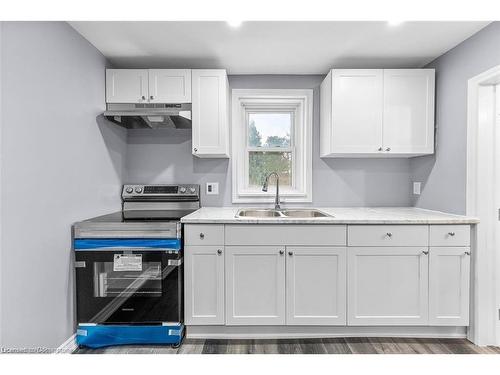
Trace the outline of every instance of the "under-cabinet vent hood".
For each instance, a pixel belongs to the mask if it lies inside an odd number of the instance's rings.
[[[188,129],[192,127],[191,116],[191,103],[175,104],[156,103],[154,104],[122,104],[108,103],[104,116],[109,120],[128,129],[167,129],[169,128]]]

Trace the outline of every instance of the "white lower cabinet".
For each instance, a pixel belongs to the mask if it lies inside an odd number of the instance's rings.
[[[346,325],[346,247],[286,247],[286,297],[287,325]]]
[[[469,326],[470,251],[470,227],[462,225],[413,225],[389,226],[385,225],[311,226],[311,232],[306,226],[248,225],[191,224],[185,226],[185,325],[255,326]],[[312,245],[305,245],[306,238],[311,238]]]
[[[188,325],[221,325],[225,323],[224,312],[225,303],[224,298],[224,248],[221,246],[186,246],[184,250],[185,256],[184,276],[185,290],[185,323]]]
[[[469,272],[470,266],[470,248],[466,247],[430,247],[429,272],[429,325],[434,325],[469,326],[469,288],[470,276]]]
[[[227,246],[225,260],[226,266],[226,325],[285,325],[285,248],[274,246]]]
[[[371,325],[428,325],[428,248],[422,247],[349,247],[348,252],[348,325],[366,326]]]

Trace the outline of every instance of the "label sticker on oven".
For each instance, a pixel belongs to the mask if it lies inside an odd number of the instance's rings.
[[[113,271],[142,271],[142,254],[114,254]]]

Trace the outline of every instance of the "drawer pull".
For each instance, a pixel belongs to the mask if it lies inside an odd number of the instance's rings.
[[[200,239],[204,239],[205,236],[204,233],[201,232],[199,235]]]
[[[392,233],[391,232],[387,232],[386,235],[387,237],[391,238],[392,237]]]
[[[288,253],[289,256],[292,256],[293,254],[292,250],[291,252],[290,250]]]
[[[448,232],[448,235],[451,236],[455,236],[455,232]]]
[[[222,250],[220,249],[218,249],[217,252],[218,255],[221,255],[222,254]]]
[[[279,253],[281,255],[285,254],[284,253],[284,250],[280,250]]]
[[[422,251],[422,252],[424,255],[428,255],[429,251],[424,251],[426,250]]]
[[[468,256],[470,256],[470,252],[469,251],[465,251],[464,254]]]

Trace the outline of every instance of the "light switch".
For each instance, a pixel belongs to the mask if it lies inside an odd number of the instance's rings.
[[[211,183],[207,183],[206,186],[206,194],[209,195],[218,195],[219,193],[219,183],[217,182],[213,182]]]
[[[421,193],[421,182],[413,182],[413,194],[416,195],[420,195]]]

